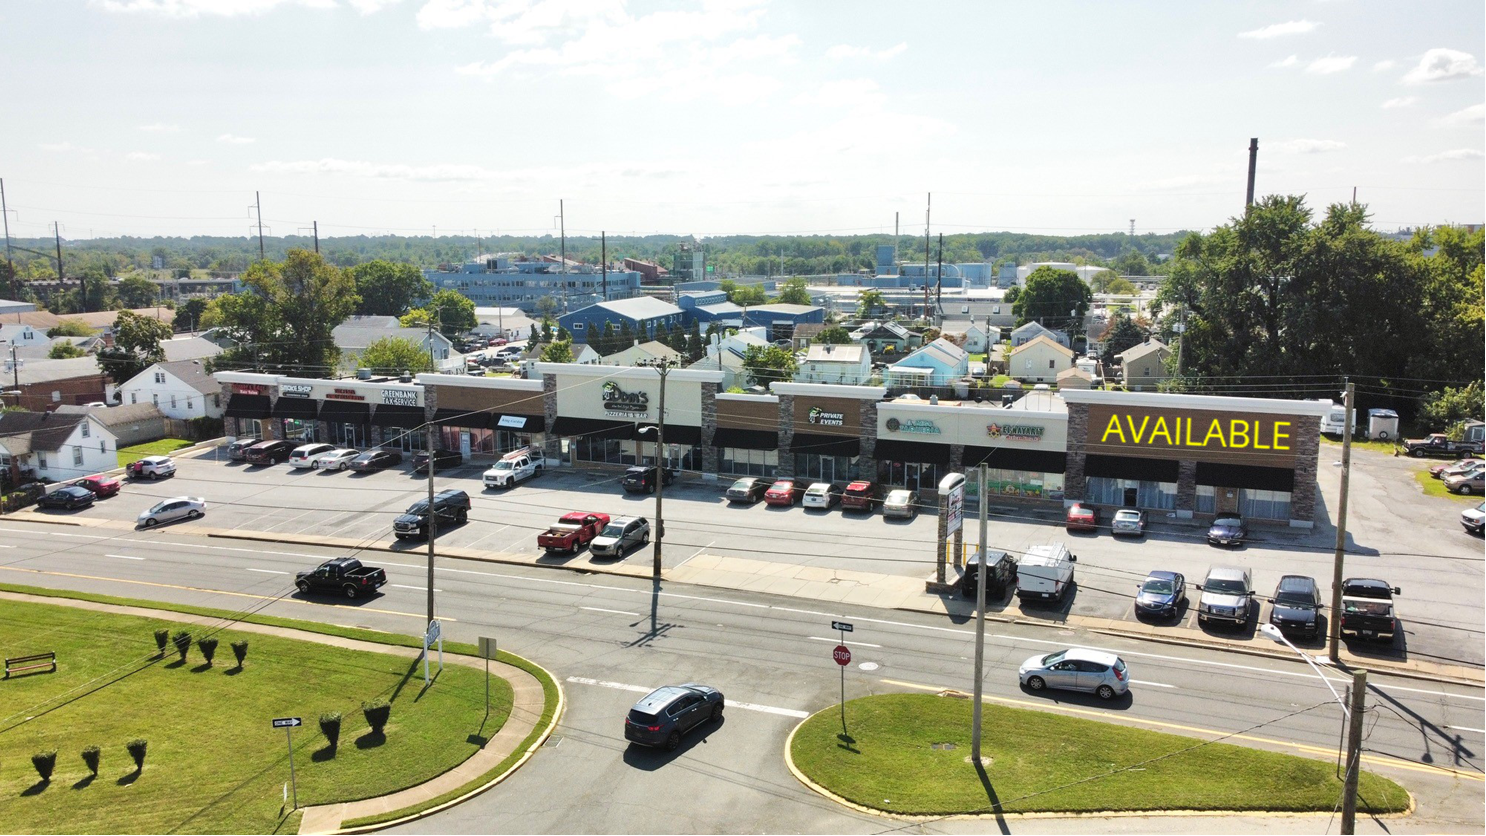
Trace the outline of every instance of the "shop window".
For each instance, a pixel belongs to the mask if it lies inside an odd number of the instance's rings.
[[[573,440],[572,455],[574,460],[600,463],[623,464],[623,445],[618,439],[600,439],[583,436]]]
[[[853,457],[806,454],[796,454],[795,459],[796,464],[795,471],[796,478],[809,481],[842,482],[848,481],[857,477],[857,459]]]
[[[1287,491],[1278,491],[1255,489],[1241,489],[1239,493],[1239,509],[1242,516],[1255,519],[1286,520],[1290,519],[1290,509],[1291,493]]]
[[[922,490],[937,490],[938,483],[949,471],[949,466],[929,463],[897,462],[887,462],[883,468],[882,481],[891,486],[905,488],[916,492]]]
[[[1195,509],[1196,513],[1210,514],[1214,514],[1216,506],[1215,497],[1215,490],[1213,486],[1207,485],[1196,485],[1196,494]]]
[[[1132,480],[1107,477],[1088,477],[1085,499],[1090,503],[1123,507],[1130,505],[1132,498],[1134,507],[1157,510],[1171,510],[1175,508],[1177,483]]]
[[[722,448],[719,465],[719,472],[726,475],[772,478],[776,471],[778,463],[778,452],[774,450],[752,450],[736,448]]]
[[[1034,497],[1062,499],[1064,486],[1064,476],[1060,473],[1049,473],[989,468],[987,472],[987,483],[988,491],[990,495]],[[967,496],[978,496],[978,482],[975,471],[972,467],[965,472],[967,492]]]

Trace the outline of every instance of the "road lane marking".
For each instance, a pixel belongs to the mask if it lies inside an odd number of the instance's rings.
[[[273,570],[249,567],[244,567],[246,571],[279,575],[289,575],[290,573],[285,571]]]
[[[1295,749],[1310,754],[1326,757],[1335,757],[1337,752],[1333,749],[1241,733],[1235,733],[1136,717],[1111,712],[1078,708],[1050,702],[1039,702],[987,695],[982,700],[1047,711],[1056,711],[1122,722],[1221,737],[1225,740],[1242,740]],[[1387,757],[1365,754],[1360,759],[1377,765],[1436,774],[1442,773],[1471,780],[1486,782],[1486,775]],[[882,678],[881,682],[908,688],[936,692],[959,690],[955,689]]]
[[[1130,683],[1136,684],[1166,688],[1175,688],[1176,686],[1169,684],[1132,679]]]
[[[1486,733],[1486,729],[1479,729],[1475,728],[1446,725],[1445,728],[1478,733]]]
[[[425,586],[408,585],[400,584],[388,584],[389,586],[406,589],[420,591],[427,591],[427,587]],[[434,588],[434,591],[440,593],[444,591],[438,588]]]
[[[810,716],[808,712],[771,706],[743,702],[729,701],[725,704],[734,708],[795,718],[804,719]],[[570,676],[565,680],[569,683],[591,685],[625,691],[648,694],[656,689],[648,687],[581,677]]]
[[[639,617],[640,613],[584,606],[580,606],[579,609],[599,612],[626,615],[626,616]]]
[[[134,556],[118,554],[105,554],[104,557],[142,561],[146,559],[143,557]]]
[[[863,647],[881,649],[882,645],[859,642],[848,639],[841,639],[810,636],[806,636],[808,640],[845,644],[849,646]]]

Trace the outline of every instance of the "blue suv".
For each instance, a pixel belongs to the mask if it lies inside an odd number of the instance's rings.
[[[670,752],[680,745],[681,735],[709,720],[721,720],[724,709],[724,697],[720,691],[712,687],[695,684],[662,686],[651,692],[634,705],[625,719],[625,739],[641,745],[664,748]]]

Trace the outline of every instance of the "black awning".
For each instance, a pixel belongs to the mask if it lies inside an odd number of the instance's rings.
[[[224,413],[226,417],[249,419],[265,419],[271,417],[271,401],[268,395],[232,393],[229,397]]]
[[[495,416],[488,411],[480,410],[437,409],[433,420],[437,425],[470,428],[488,428],[492,420]]]
[[[422,426],[426,421],[425,408],[396,405],[384,404],[376,407],[371,418],[371,424],[381,427],[393,427],[406,429]]]
[[[860,455],[860,439],[854,436],[849,437],[800,433],[796,433],[793,438],[791,452],[797,454],[843,456],[854,457]]]
[[[1179,463],[1173,459],[1150,459],[1142,458],[1087,455],[1085,469],[1085,476],[1174,483],[1178,481]]]
[[[1195,483],[1200,485],[1293,492],[1295,475],[1292,469],[1242,465],[1197,462]]]
[[[351,402],[336,400],[326,400],[321,404],[320,419],[331,423],[364,424],[368,423],[370,418],[370,406],[363,402]]]
[[[536,416],[507,413],[491,414],[490,428],[494,429],[520,433],[542,433],[545,429],[545,416]]]
[[[1046,451],[1007,447],[965,446],[962,463],[966,468],[977,467],[983,463],[994,469],[1044,473],[1064,473],[1066,469],[1066,453],[1059,451]]]
[[[879,461],[890,461],[915,463],[948,464],[950,460],[950,446],[946,444],[939,444],[891,439],[879,439],[876,444],[874,456]]]
[[[280,396],[274,404],[271,417],[285,419],[313,420],[317,417],[319,401],[307,398]]]
[[[701,444],[701,428],[687,425],[668,425],[664,426],[665,440],[667,444],[683,444],[695,446]],[[654,437],[652,433],[648,432],[638,437],[644,440],[652,440]]]
[[[778,435],[776,431],[741,429],[717,427],[714,434],[713,444],[715,447],[753,450],[777,450],[779,446]]]
[[[595,439],[608,439],[627,440],[635,438],[635,422],[629,422],[569,417],[558,417],[551,431],[557,435],[567,437],[584,436]]]

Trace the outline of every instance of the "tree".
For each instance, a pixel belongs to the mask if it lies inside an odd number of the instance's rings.
[[[1007,304],[1014,304],[1023,292],[1019,285],[1014,285],[1006,290],[1003,296],[1003,302]]]
[[[440,332],[445,336],[451,338],[474,329],[478,324],[475,313],[475,306],[473,300],[453,290],[443,289],[435,293],[426,308],[438,314],[437,322]]]
[[[754,385],[766,385],[771,382],[791,380],[797,367],[794,354],[788,350],[774,345],[763,346],[749,345],[745,351],[742,364]]]
[[[97,330],[78,319],[62,319],[45,333],[48,337],[53,338],[65,336],[74,337],[87,337],[95,334]]]
[[[75,344],[65,341],[58,341],[52,345],[47,355],[49,359],[68,359],[86,356],[87,352]]]
[[[1114,364],[1115,356],[1145,341],[1146,333],[1124,313],[1116,313],[1100,337],[1105,347],[1100,359],[1107,367]]]
[[[858,297],[858,315],[862,317],[873,317],[877,311],[885,307],[885,298],[880,290],[868,289],[860,293]]]
[[[698,320],[693,319],[690,324],[687,341],[687,353],[690,360],[694,363],[706,355],[706,343],[703,339]]]
[[[387,337],[372,341],[355,359],[355,364],[360,367],[371,369],[374,374],[391,375],[406,371],[416,374],[436,371],[436,367],[428,352],[419,343],[404,337]]]
[[[180,304],[177,309],[174,321],[175,327],[179,330],[182,326],[190,331],[198,330],[208,304],[207,300],[202,297],[190,297]]]
[[[1151,264],[1141,252],[1131,249],[1120,254],[1112,263],[1113,268],[1124,276],[1150,276],[1155,272]]]
[[[418,268],[409,264],[396,264],[380,259],[357,265],[349,271],[360,299],[355,312],[360,315],[401,316],[423,300],[428,299],[434,295],[433,286]]]
[[[788,280],[783,287],[775,301],[780,303],[810,306],[813,302],[809,294],[807,282],[804,278],[796,277]]]
[[[590,344],[600,356],[606,356],[619,350],[618,345],[619,336],[612,321],[606,320],[601,335],[597,341],[590,340]]]
[[[1036,269],[1029,276],[1013,307],[1017,327],[1034,320],[1047,327],[1065,330],[1072,336],[1079,330],[1092,298],[1092,290],[1073,272],[1043,266]]]
[[[768,298],[763,288],[758,285],[739,286],[730,297],[730,301],[737,305],[749,307],[767,304]]]
[[[98,362],[101,369],[116,385],[124,383],[155,363],[164,361],[164,351],[160,343],[172,336],[171,327],[153,318],[141,316],[125,309],[118,312],[114,328],[114,346],[99,351]]]
[[[539,298],[535,304],[536,313],[544,317],[550,317],[557,314],[559,307],[557,299],[551,295],[547,295]]]
[[[332,374],[341,359],[331,332],[353,312],[358,300],[349,273],[326,262],[319,254],[292,248],[283,262],[263,261],[254,263],[243,276],[243,283],[252,291],[220,297],[211,302],[202,322],[209,327],[219,327],[240,346],[215,357],[214,369],[250,366],[271,371],[316,375]]]
[[[135,273],[120,280],[117,287],[117,293],[121,304],[127,308],[142,308],[156,305],[159,293],[158,286],[141,274]]]
[[[541,361],[555,363],[574,363],[574,354],[572,348],[572,342],[568,340],[559,340],[546,346],[541,355]]]
[[[628,319],[621,321],[619,333],[619,345],[609,353],[615,353],[631,347],[635,341],[635,333]]]
[[[1089,282],[1094,293],[1120,295],[1134,295],[1138,289],[1131,283],[1114,272],[1107,270],[1095,275]]]
[[[1422,398],[1419,416],[1421,424],[1431,429],[1452,431],[1452,438],[1459,439],[1458,425],[1467,420],[1481,420],[1483,416],[1483,404],[1486,400],[1482,380],[1475,380],[1463,387],[1447,387],[1438,392],[1432,393]]]
[[[822,331],[817,335],[813,341],[814,344],[827,344],[840,345],[852,343],[850,333],[846,328],[839,326],[835,326]]]

